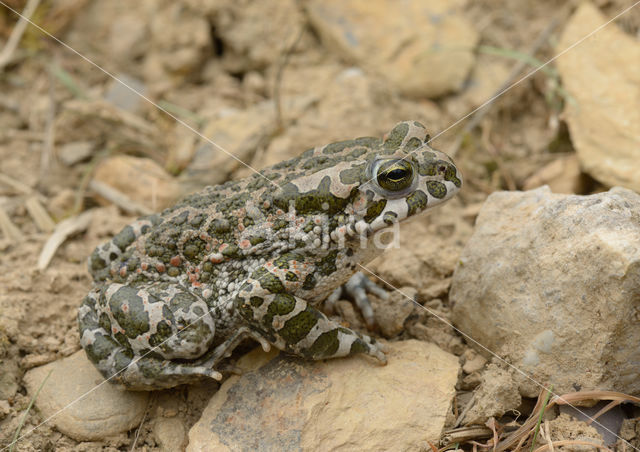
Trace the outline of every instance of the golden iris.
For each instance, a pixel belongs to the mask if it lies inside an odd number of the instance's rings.
[[[380,165],[377,171],[377,180],[379,185],[386,190],[395,192],[403,190],[411,186],[413,179],[413,167],[409,162],[402,160],[391,160]]]

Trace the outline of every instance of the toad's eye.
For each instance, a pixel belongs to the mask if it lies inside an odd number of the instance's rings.
[[[409,187],[412,183],[414,174],[412,165],[408,162],[403,160],[392,160],[382,164],[378,167],[376,176],[378,184],[384,189],[395,192],[403,190]]]

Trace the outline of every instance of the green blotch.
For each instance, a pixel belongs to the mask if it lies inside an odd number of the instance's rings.
[[[421,147],[424,143],[417,137],[412,137],[406,144],[404,148],[407,152],[410,152]]]
[[[255,296],[251,296],[253,297],[250,297],[250,304],[254,307],[259,307],[263,304],[264,300],[263,298]]]
[[[388,225],[391,225],[397,222],[397,215],[395,212],[389,211],[384,213],[383,219],[384,223]]]
[[[417,190],[406,197],[406,201],[408,206],[408,215],[410,216],[426,208],[428,201],[428,197],[422,190]]]
[[[355,140],[347,140],[333,143],[325,146],[322,151],[323,154],[334,154],[342,152],[346,148],[352,147],[356,144]]]
[[[315,359],[332,357],[338,351],[340,343],[338,339],[338,328],[330,331],[322,333],[314,342],[310,348],[308,349],[306,354]]]
[[[236,245],[231,245],[227,247],[222,251],[222,255],[229,258],[237,258],[241,256],[240,248]]]
[[[197,214],[194,218],[190,220],[189,225],[194,228],[197,229],[200,227],[206,218],[206,215],[202,214]]]
[[[453,182],[456,187],[460,188],[462,184],[461,180],[457,177],[457,172],[455,168],[451,165],[447,165],[447,169],[445,171],[445,180]]]
[[[265,290],[271,293],[281,293],[286,292],[283,283],[274,275],[264,268],[260,268],[253,273],[252,278],[259,282],[261,287]]]
[[[223,236],[231,231],[231,226],[229,221],[225,219],[215,219],[208,225],[207,231],[211,236],[218,237]]]
[[[207,242],[197,237],[195,237],[188,240],[185,244],[183,250],[183,254],[189,261],[194,262],[199,262],[203,259],[206,252],[207,252],[206,248]]]
[[[290,267],[290,262],[289,264],[290,259],[288,255],[284,255],[279,257],[273,261],[274,266],[281,269],[289,269]]]
[[[288,294],[285,293],[281,294],[277,294],[269,305],[267,310],[268,314],[275,315],[284,315],[288,314],[294,310],[296,303],[295,297]]]
[[[169,302],[169,308],[171,312],[175,312],[178,310],[188,311],[195,302],[197,302],[197,298],[193,295],[187,292],[179,292],[173,296]],[[163,315],[166,319],[167,315],[163,308]],[[168,314],[171,315],[171,313]]]
[[[336,260],[338,254],[338,250],[333,250],[324,257],[322,259],[317,265],[318,271],[321,275],[326,276],[333,274],[337,271]]]
[[[342,211],[348,204],[357,191],[355,187],[349,197],[345,198],[341,198],[334,196],[331,192],[331,178],[327,174],[320,182],[317,188],[301,194],[298,189],[294,184],[290,183],[285,184],[282,189],[274,198],[274,204],[284,211],[288,211],[290,202],[293,204],[298,214],[305,214],[317,212],[325,213],[332,215]]]
[[[177,267],[172,267],[174,266],[167,268],[167,275],[171,277],[178,277],[180,274],[181,273],[179,268]]]
[[[426,185],[427,185],[427,189],[431,195],[438,199],[442,199],[446,196],[447,192],[446,186],[442,183],[437,181],[428,181]]]
[[[347,185],[352,184],[359,183],[363,180],[363,176],[366,176],[366,169],[367,163],[363,163],[347,169],[342,170],[339,174],[340,179],[341,183]]]
[[[111,322],[108,315],[107,314],[103,312],[104,313],[100,314],[99,321],[99,326],[107,332],[107,334],[111,334]]]
[[[298,277],[295,273],[291,272],[287,272],[285,275],[285,279],[290,282],[294,282],[298,281]]]
[[[279,218],[273,222],[273,226],[272,227],[273,231],[278,231],[284,228],[288,225],[288,223],[285,219]]]
[[[316,286],[317,282],[317,281],[313,273],[312,273],[308,275],[307,276],[304,281],[302,287],[305,290],[311,290]]]
[[[133,242],[136,238],[133,228],[131,226],[127,226],[115,236],[112,241],[117,247],[123,251]]]
[[[92,362],[97,363],[109,357],[110,354],[116,349],[120,347],[118,343],[112,338],[98,333],[96,335],[93,343],[85,347],[85,351],[89,358]]]
[[[349,354],[351,355],[361,353],[365,353],[369,352],[370,348],[368,344],[365,343],[362,339],[358,338],[351,345]]]
[[[383,145],[384,149],[388,150],[392,150],[397,149],[401,146],[403,141],[407,135],[409,130],[409,123],[403,122],[394,127],[388,136]]]
[[[159,346],[164,343],[167,339],[171,337],[173,333],[172,329],[164,319],[157,324],[157,329],[156,333],[152,334],[149,339],[149,344],[153,347]]]
[[[127,286],[121,286],[109,299],[109,307],[113,316],[129,338],[133,339],[142,334],[150,331],[149,316],[145,310],[142,298],[137,293],[137,289]],[[125,303],[129,305],[126,313],[121,309]]]
[[[107,265],[105,261],[100,257],[98,248],[97,250],[96,248],[91,255],[90,258],[89,262],[89,266],[90,270],[94,271],[98,271],[104,269]]]
[[[289,346],[297,343],[306,337],[321,317],[321,314],[313,308],[307,308],[306,310],[299,313],[290,319],[286,321],[282,329],[278,330],[278,335],[282,337]]]
[[[249,241],[252,246],[255,246],[259,244],[264,242],[266,239],[265,237],[259,236],[253,236],[249,238]]]
[[[134,355],[132,351],[128,349],[121,349],[114,355],[114,366],[116,371],[118,372],[124,369],[130,365],[134,357]]]
[[[384,209],[387,203],[387,199],[383,199],[372,203],[368,206],[367,211],[364,217],[364,219],[367,223],[371,223],[374,219],[378,217]]]

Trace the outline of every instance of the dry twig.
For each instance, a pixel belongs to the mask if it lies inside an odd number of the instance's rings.
[[[23,11],[21,16],[13,29],[11,34],[5,46],[0,53],[0,71],[2,71],[6,65],[10,63],[13,55],[25,31],[31,17],[39,5],[40,0],[28,0],[28,1]]]

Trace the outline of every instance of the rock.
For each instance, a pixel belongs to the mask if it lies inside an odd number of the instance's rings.
[[[615,444],[619,437],[617,435],[621,430],[624,421],[626,417],[624,410],[621,405],[612,408],[602,414],[598,415],[599,411],[606,407],[610,401],[601,401],[593,406],[582,406],[576,407],[569,405],[559,405],[559,409],[560,413],[565,413],[580,421],[590,424],[602,437],[606,446],[610,446]],[[595,418],[597,422],[591,420]]]
[[[466,374],[470,374],[482,370],[487,362],[487,360],[481,355],[476,353],[469,349],[469,353],[465,353],[466,359],[462,369]]]
[[[183,0],[199,13],[208,15],[211,19],[216,35],[225,45],[225,65],[231,72],[259,69],[278,63],[301,31],[306,26],[303,15],[295,0],[265,0],[241,3],[234,0],[218,0],[213,2],[204,0]],[[308,32],[295,44],[295,53],[306,52],[314,40]]]
[[[108,383],[101,384],[105,380],[87,358],[84,351],[80,350],[69,357],[28,371],[25,375],[24,380],[30,397],[34,396],[46,378],[47,379],[34,403],[44,420],[52,416],[50,422],[61,432],[79,441],[102,439],[135,428],[141,421],[147,406],[148,393],[127,391]]]
[[[382,237],[382,242],[391,244],[383,256],[364,266],[378,274],[385,275],[385,280],[395,287],[407,286],[416,288],[418,292],[417,296],[421,303],[447,294],[450,283],[450,279],[467,237],[471,237],[472,227],[466,222],[461,220],[461,211],[459,201],[455,199],[440,209],[437,214],[426,217],[421,217],[400,226],[396,235],[400,238]],[[385,232],[387,236],[393,232]]]
[[[569,440],[582,441],[594,444],[594,446],[580,445],[572,445],[570,449],[561,449],[576,451],[589,451],[600,450],[605,445],[602,437],[593,426],[587,425],[585,422],[574,419],[567,414],[563,413],[553,420],[549,421],[549,430],[550,436],[553,441],[564,441]],[[598,448],[594,447],[597,445],[601,447]]]
[[[232,172],[246,166],[242,162],[248,162],[255,153],[259,145],[264,145],[275,129],[273,102],[264,102],[245,110],[231,110],[220,112],[219,117],[211,120],[204,128],[202,134],[210,140],[200,140],[195,149],[195,153],[192,160],[180,177],[184,193],[198,190],[207,185],[213,185],[222,183],[229,179]],[[249,170],[246,175],[254,175],[253,171]]]
[[[172,417],[168,418],[164,417],[158,417],[155,422],[153,429],[154,435],[161,450],[169,452],[182,451],[185,449],[187,443],[186,428],[183,420],[178,417]]]
[[[150,8],[152,12],[149,16],[150,49],[144,61],[144,77],[151,85],[150,89],[154,91],[159,87],[168,88],[171,84],[181,81],[198,72],[210,56],[212,43],[210,25],[207,19],[198,12],[185,7],[178,2],[154,2],[154,7]]]
[[[58,151],[58,155],[63,164],[67,166],[71,166],[84,160],[88,159],[91,155],[95,145],[89,141],[79,141],[65,144],[60,147]]]
[[[548,185],[553,193],[579,194],[585,192],[588,185],[587,177],[581,172],[579,160],[575,153],[571,155],[559,158],[546,165],[525,180],[523,187],[524,190],[530,190],[544,185]]]
[[[552,194],[547,186],[528,192],[497,192],[489,196],[478,216],[475,233],[466,245],[453,276],[450,299],[454,303],[452,317],[454,324],[481,344],[525,372],[538,382],[553,386],[556,393],[595,389],[609,389],[634,394],[640,393],[640,381],[637,363],[640,358],[640,330],[638,326],[640,288],[640,195],[623,188],[613,188],[608,192],[587,196]],[[523,378],[520,389],[523,395],[535,398],[541,389]]]
[[[111,80],[105,96],[105,100],[123,110],[133,113],[140,113],[142,105],[146,105],[146,101],[137,93],[141,93],[143,96],[147,94],[144,82],[136,78],[126,74],[118,74],[116,79]]]
[[[305,5],[310,21],[317,30],[326,46],[367,70],[384,76],[402,93],[411,96],[434,97],[460,90],[474,62],[473,48],[478,40],[478,35],[473,26],[462,15],[463,2],[455,0],[441,0],[426,2],[415,0],[403,1],[400,7],[394,0],[356,0],[345,2],[338,0],[310,0]]]
[[[0,400],[0,420],[4,419],[11,411],[11,408],[7,400]]]
[[[482,375],[480,384],[476,389],[470,405],[465,410],[462,416],[462,423],[465,425],[473,424],[484,425],[487,420],[491,417],[500,418],[508,411],[517,409],[521,403],[521,397],[519,393],[518,386],[511,375],[506,371],[501,369],[495,365],[490,365]]]
[[[380,366],[363,356],[315,362],[297,360],[281,354],[274,358],[258,349],[243,358],[237,364],[246,370],[243,376],[233,376],[223,384],[189,434],[188,451],[236,450],[240,449],[289,451],[350,449],[367,450],[416,450],[423,441],[437,442],[454,396],[459,367],[457,358],[430,344],[411,340],[389,344],[388,365]]]
[[[598,31],[596,37],[589,38],[559,58],[557,62],[564,87],[573,99],[566,102],[565,116],[568,123],[572,141],[584,170],[599,181],[610,186],[621,186],[640,191],[640,89],[640,42],[622,31],[612,23]],[[562,51],[609,20],[590,2],[582,2],[568,22],[557,48]]]
[[[114,189],[136,203],[142,205],[155,212],[167,207],[175,202],[181,193],[180,184],[167,173],[161,166],[151,159],[135,157],[126,155],[115,155],[101,162],[96,168],[93,179]]]
[[[391,292],[387,301],[374,296],[370,296],[371,303],[374,310],[376,322],[380,329],[381,334],[386,338],[392,338],[399,335],[404,329],[405,322],[410,315],[414,312],[417,307],[412,300],[416,300],[417,290],[411,287],[400,287],[398,291]],[[371,277],[371,281],[375,281],[375,277]]]
[[[3,369],[0,373],[0,400],[4,399],[5,400],[14,396],[20,387],[19,383],[22,372],[18,365],[17,360],[10,356],[6,356],[0,359],[0,369]]]

